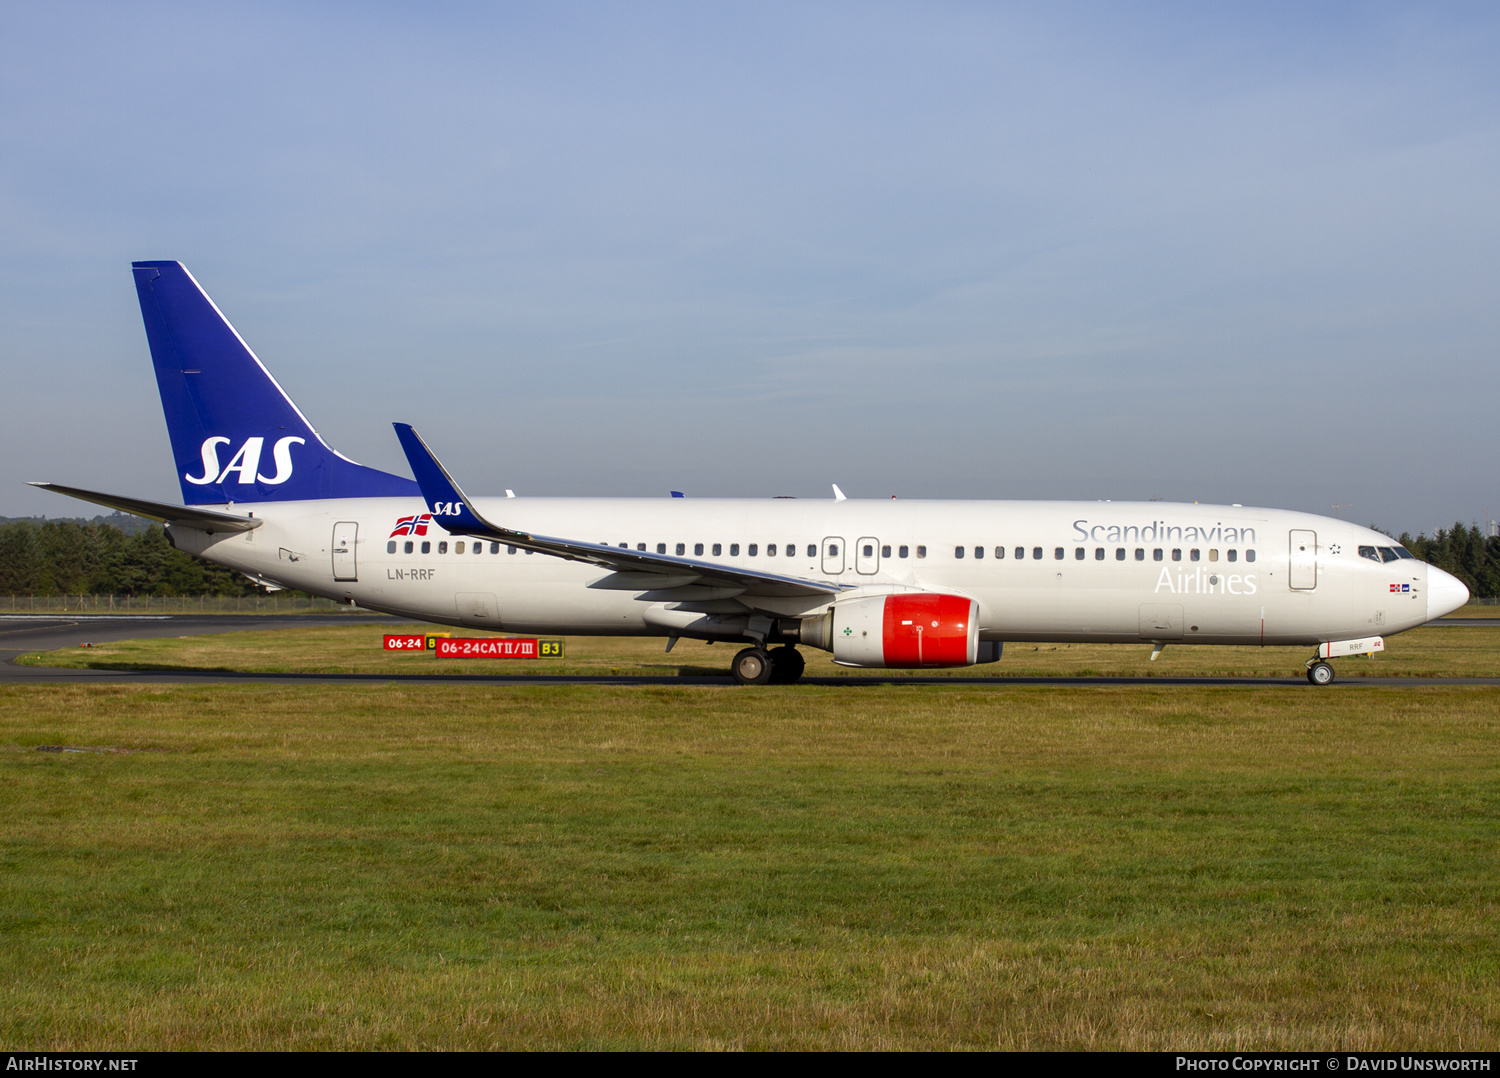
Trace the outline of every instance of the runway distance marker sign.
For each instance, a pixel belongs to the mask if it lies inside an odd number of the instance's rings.
[[[541,640],[534,638],[447,638],[438,640],[435,653],[437,658],[503,658],[528,659],[562,657],[564,653],[563,640]]]

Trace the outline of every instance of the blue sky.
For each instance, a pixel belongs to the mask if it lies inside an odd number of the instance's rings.
[[[781,5],[146,5],[8,5],[0,14],[0,374],[0,514],[73,514],[74,504],[22,485],[34,478],[175,501],[177,486],[128,270],[131,259],[182,259],[332,444],[357,460],[405,472],[390,420],[412,421],[473,492],[825,496],[834,481],[852,496],[1196,499],[1301,508],[1413,531],[1500,513],[1494,458],[1500,329],[1500,10],[1491,5]]]

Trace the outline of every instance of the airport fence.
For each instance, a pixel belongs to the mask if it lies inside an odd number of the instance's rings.
[[[370,613],[357,607],[325,598],[291,595],[211,596],[147,596],[74,594],[70,595],[22,595],[0,596],[0,614],[11,613],[147,613],[214,614]]]

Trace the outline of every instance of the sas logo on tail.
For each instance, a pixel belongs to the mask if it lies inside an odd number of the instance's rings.
[[[403,517],[398,519],[395,529],[390,533],[390,537],[415,535],[420,536],[425,536],[433,515],[429,512],[418,515]]]
[[[183,477],[187,482],[197,485],[223,484],[230,473],[238,473],[238,484],[264,483],[270,485],[279,485],[291,479],[294,467],[289,449],[292,444],[305,445],[305,439],[297,436],[282,437],[273,444],[272,451],[275,473],[269,477],[258,473],[265,439],[259,436],[249,437],[221,470],[219,463],[219,446],[231,444],[231,438],[215,436],[205,440],[201,447],[203,475],[197,476],[185,473]]]

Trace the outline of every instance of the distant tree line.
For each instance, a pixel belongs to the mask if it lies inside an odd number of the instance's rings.
[[[43,595],[75,594],[148,596],[230,596],[259,594],[261,590],[241,574],[177,551],[168,542],[162,525],[152,523],[129,534],[117,527],[99,522],[17,520],[0,525],[0,595]]]
[[[260,593],[259,587],[237,572],[177,551],[168,543],[163,527],[126,518],[134,526],[130,532],[97,518],[93,521],[21,519],[0,523],[0,595],[17,595],[246,596]],[[1455,523],[1451,529],[1438,529],[1433,536],[1401,534],[1398,540],[1414,555],[1449,572],[1464,582],[1475,597],[1500,597],[1500,537],[1487,537],[1479,526]]]
[[[1474,597],[1500,598],[1500,537],[1487,537],[1478,524],[1467,526],[1457,522],[1449,529],[1437,529],[1431,538],[1422,533],[1415,537],[1403,532],[1398,541],[1415,556],[1452,574],[1464,582]]]

